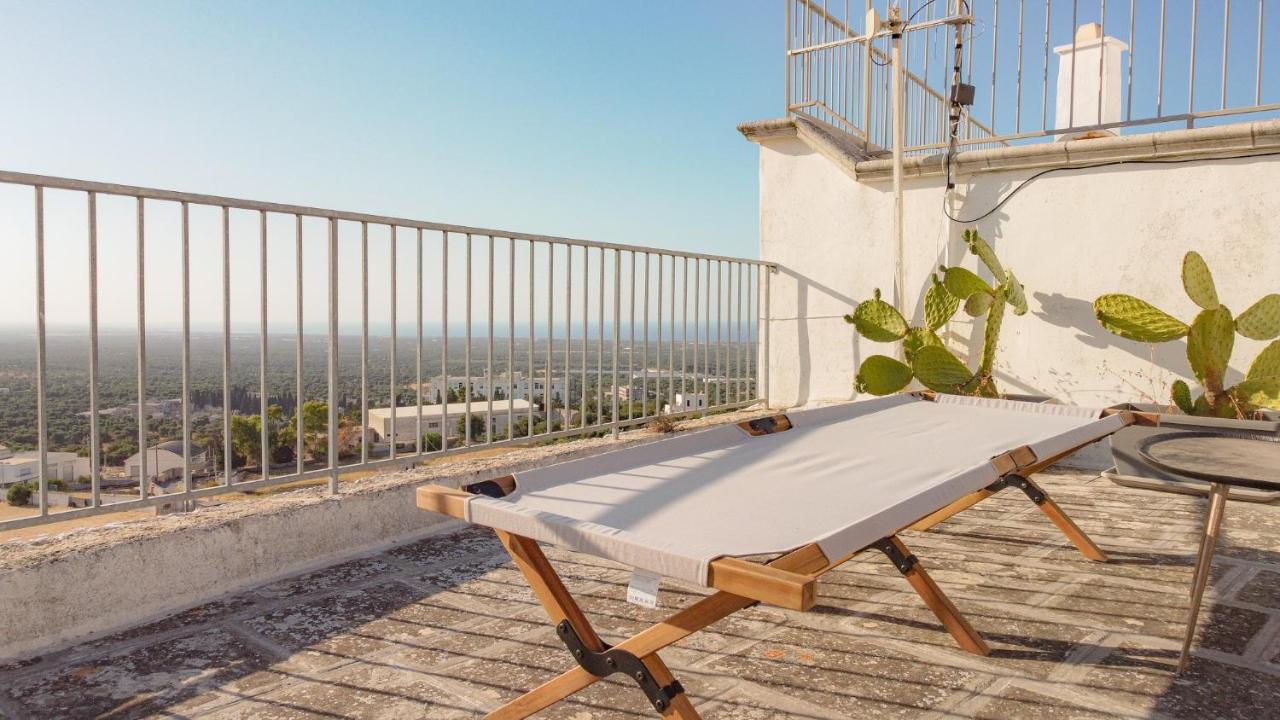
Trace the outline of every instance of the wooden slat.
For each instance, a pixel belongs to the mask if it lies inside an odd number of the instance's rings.
[[[465,504],[467,499],[474,496],[462,490],[433,484],[427,484],[416,489],[416,504],[418,508],[447,515],[461,519],[465,518]]]
[[[806,611],[812,608],[816,599],[816,581],[813,577],[787,571],[775,567],[729,557],[718,559],[710,563],[708,584],[716,589],[790,609]]]
[[[953,502],[941,509],[930,514],[910,525],[908,529],[919,531],[926,531],[945,520],[969,508],[994,494],[991,490],[982,489]]]

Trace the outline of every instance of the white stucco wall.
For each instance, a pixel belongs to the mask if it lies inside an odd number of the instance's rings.
[[[1238,314],[1266,293],[1280,290],[1280,156],[1176,165],[1134,165],[1065,171],[1036,180],[991,217],[973,224],[1026,285],[1031,310],[1023,317],[1006,316],[996,371],[1004,392],[1043,393],[1072,404],[1096,405],[1128,400],[1165,400],[1171,379],[1188,374],[1184,341],[1149,347],[1110,335],[1097,326],[1090,303],[1106,292],[1130,292],[1189,322],[1197,309],[1182,290],[1179,273],[1182,254],[1194,248],[1213,269],[1222,301]],[[893,355],[893,346],[860,340],[841,317],[878,287],[893,301],[892,184],[884,180],[857,180],[794,134],[756,138],[760,145],[761,257],[782,266],[772,278],[769,367],[771,405],[778,407],[853,398],[852,379],[862,358],[875,353]],[[954,224],[942,215],[943,179],[935,174],[906,180],[905,225],[909,309],[917,323],[930,272],[942,262],[980,269],[959,238],[966,225]],[[978,172],[960,177],[958,217],[979,215],[1035,169]],[[961,310],[946,336],[962,355],[980,350],[981,331]],[[1238,377],[1263,344],[1238,338],[1231,370]]]

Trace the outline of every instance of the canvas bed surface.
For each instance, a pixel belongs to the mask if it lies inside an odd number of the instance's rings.
[[[1119,428],[1119,417],[1097,420],[1099,410],[1001,401],[962,399],[932,402],[905,396],[786,413],[794,428],[753,438],[732,424],[516,474],[517,491],[502,499],[475,496],[467,501],[467,520],[585,552],[670,577],[706,584],[709,563],[716,558],[784,552],[816,541],[831,559],[856,551],[998,478],[990,458],[1027,444],[1041,457],[1050,457]]]

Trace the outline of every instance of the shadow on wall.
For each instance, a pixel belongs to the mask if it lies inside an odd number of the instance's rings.
[[[778,273],[790,279],[796,289],[794,317],[774,317],[772,323],[784,322],[795,324],[795,355],[782,360],[791,364],[795,376],[795,396],[787,400],[786,404],[803,405],[813,400],[830,399],[812,397],[813,348],[809,322],[816,320],[842,319],[842,315],[814,316],[809,315],[810,295],[816,292],[836,300],[852,309],[856,304],[855,300],[847,294],[794,272],[779,265]],[[856,334],[850,325],[848,335],[849,351],[856,368],[861,362]],[[849,375],[850,398],[852,394],[853,375]]]

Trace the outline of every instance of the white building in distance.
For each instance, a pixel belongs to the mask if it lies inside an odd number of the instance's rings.
[[[167,482],[181,478],[183,470],[183,442],[179,440],[165,442],[146,450],[147,479],[153,482]],[[208,465],[207,450],[193,445],[192,450],[191,467],[193,476],[205,474]],[[135,453],[125,461],[126,477],[137,479],[141,468],[141,453]]]
[[[707,395],[704,393],[675,393],[675,404],[664,404],[664,413],[681,413],[707,409]]]
[[[461,394],[469,379],[472,395],[490,397],[490,387],[504,395],[508,392],[509,383],[512,398],[528,398],[530,389],[535,402],[542,398],[546,384],[545,374],[535,373],[531,382],[524,372],[519,371],[509,374],[505,372],[494,376],[491,383],[486,370],[484,374],[470,377],[464,376],[437,376],[423,383],[423,396],[434,401],[437,391],[443,395],[444,387]],[[553,378],[551,386],[551,399],[563,402],[565,397],[565,386],[563,378]]]
[[[466,413],[466,402],[457,402],[444,405],[444,431],[442,432],[442,406],[438,404],[421,406],[423,433],[435,433],[452,437],[458,435],[458,422]],[[525,399],[494,400],[490,434],[506,434],[513,413],[516,420],[528,414],[531,405]],[[395,436],[398,443],[414,443],[416,439],[417,421],[419,409],[416,405],[394,408],[394,416],[396,420]],[[390,439],[393,408],[371,408],[368,413],[368,426],[375,442],[386,442]],[[488,401],[472,401],[471,406],[471,415],[483,422],[488,415]],[[535,405],[533,409],[536,417],[539,408]]]
[[[34,484],[39,482],[39,456],[37,451],[25,451],[14,453],[4,446],[0,446],[0,487],[22,482],[28,482]],[[68,452],[46,452],[47,478],[70,482],[75,482],[77,454]]]

